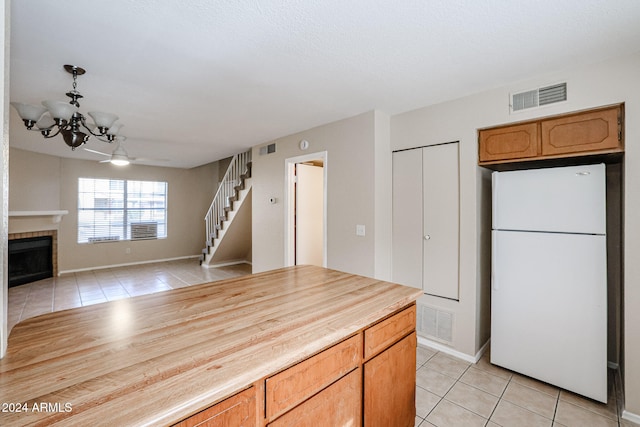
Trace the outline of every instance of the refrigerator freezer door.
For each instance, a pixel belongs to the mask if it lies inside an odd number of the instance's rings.
[[[494,172],[492,176],[493,184],[493,229],[559,232],[595,234],[606,234],[606,185],[605,164],[502,172]]]
[[[492,277],[491,362],[504,367],[602,402],[607,402],[607,343],[606,236],[594,235],[492,231]]]

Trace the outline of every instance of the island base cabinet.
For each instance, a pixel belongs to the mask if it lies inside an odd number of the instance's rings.
[[[257,418],[256,409],[256,391],[254,386],[246,390],[228,398],[215,405],[200,412],[174,425],[174,427],[227,427],[231,426],[240,427],[255,427]]]
[[[362,417],[361,389],[362,377],[361,370],[359,367],[306,401],[268,425],[270,427],[294,427],[339,426],[360,426]]]
[[[414,425],[416,412],[415,404],[416,352],[417,341],[415,331],[364,364],[364,427],[385,426],[409,427]]]

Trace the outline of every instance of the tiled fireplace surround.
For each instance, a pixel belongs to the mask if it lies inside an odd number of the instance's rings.
[[[8,240],[14,240],[27,238],[52,236],[52,255],[53,277],[57,277],[58,273],[58,263],[57,240],[57,230],[45,230],[41,231],[22,232],[14,233],[8,233]]]

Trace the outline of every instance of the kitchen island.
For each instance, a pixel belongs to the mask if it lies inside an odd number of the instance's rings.
[[[53,313],[25,320],[14,327],[9,338],[7,355],[0,363],[0,425],[173,425],[196,425],[207,420],[213,426],[316,425],[413,425],[415,416],[415,301],[422,291],[387,282],[313,266],[298,266]]]

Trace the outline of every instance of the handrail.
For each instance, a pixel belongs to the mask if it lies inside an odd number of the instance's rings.
[[[207,247],[211,246],[212,236],[217,235],[217,231],[220,227],[222,222],[226,217],[226,212],[232,208],[232,204],[236,197],[236,187],[242,184],[243,177],[248,171],[248,165],[251,161],[251,150],[234,155],[229,165],[221,183],[213,199],[205,218],[205,227]]]

